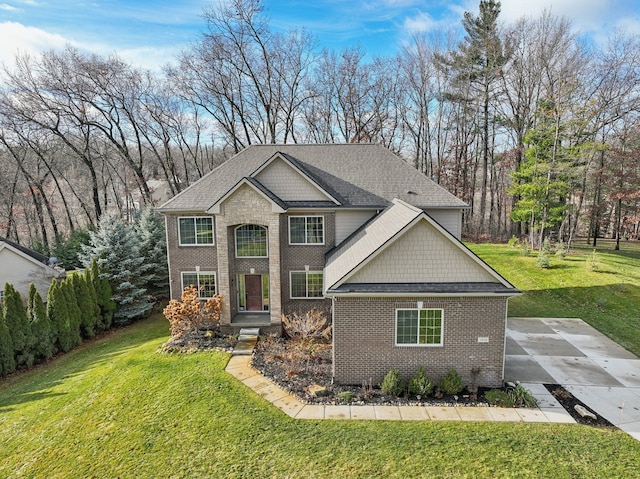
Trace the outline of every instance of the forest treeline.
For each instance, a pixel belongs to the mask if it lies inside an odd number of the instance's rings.
[[[549,235],[569,241],[577,235],[637,238],[639,230],[640,152],[640,41],[637,35],[617,30],[599,42],[583,38],[568,19],[546,12],[508,24],[501,21],[499,1],[481,0],[477,12],[467,12],[458,30],[417,35],[393,57],[370,58],[358,45],[339,51],[320,49],[311,33],[303,30],[274,30],[260,0],[234,0],[204,10],[203,35],[158,73],[148,72],[120,59],[82,52],[70,47],[36,56],[21,55],[0,70],[0,235],[49,253],[76,231],[94,227],[105,212],[112,209],[129,216],[132,207],[157,202],[151,180],[162,180],[169,196],[178,193],[233,154],[255,143],[329,143],[373,142],[383,144],[471,206],[464,219],[464,233],[468,238],[498,240],[528,234],[534,247]]]

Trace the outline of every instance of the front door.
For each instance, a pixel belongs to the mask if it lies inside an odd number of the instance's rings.
[[[248,311],[263,311],[262,279],[262,275],[245,275],[246,301],[246,306]]]

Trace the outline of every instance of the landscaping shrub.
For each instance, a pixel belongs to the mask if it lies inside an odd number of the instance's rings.
[[[174,339],[182,337],[199,329],[219,330],[219,325],[222,298],[219,294],[202,302],[198,297],[198,290],[192,285],[184,289],[181,296],[181,301],[175,300],[170,301],[163,311],[164,315],[170,323],[171,327],[171,335]]]
[[[54,354],[54,334],[41,297],[34,284],[32,282],[29,288],[27,314],[30,322],[35,341],[33,351],[36,362],[46,361]]]
[[[4,319],[4,315],[0,309],[0,376],[5,376],[14,372],[16,368],[16,365],[14,355],[14,350],[10,334]]]
[[[537,407],[537,402],[529,390],[518,383],[516,386],[507,390],[493,389],[485,392],[485,398],[489,404],[504,407]]]
[[[306,340],[312,338],[330,340],[332,332],[332,327],[327,318],[325,313],[314,308],[308,312],[303,316],[294,312],[290,315],[282,315],[282,321],[285,334],[290,338],[296,340]]]
[[[32,350],[35,344],[35,341],[23,302],[20,294],[11,284],[7,283],[4,288],[4,296],[2,304],[2,308],[5,322],[11,336],[15,360],[17,368],[24,367],[29,367],[33,365],[34,359]]]
[[[431,381],[427,376],[425,370],[423,366],[420,366],[417,373],[410,379],[408,385],[408,389],[409,393],[413,394],[420,397],[425,397],[429,395],[433,390],[434,385]]]
[[[455,369],[451,368],[448,372],[442,379],[439,385],[441,391],[446,394],[454,395],[460,392],[463,388],[462,379]]]
[[[381,389],[383,393],[387,394],[391,394],[396,396],[400,396],[404,390],[404,384],[398,370],[394,368],[389,371],[385,376],[381,384]]]

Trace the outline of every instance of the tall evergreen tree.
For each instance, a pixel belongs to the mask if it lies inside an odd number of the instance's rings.
[[[55,345],[56,351],[63,352],[69,351],[73,346],[70,320],[65,296],[58,281],[53,281],[49,289],[47,297],[47,315],[55,333]]]
[[[50,321],[46,313],[46,309],[41,297],[34,284],[30,283],[28,298],[28,306],[27,311],[35,342],[33,350],[36,362],[40,362],[45,361],[53,355],[54,349],[54,342],[55,340]]]
[[[102,273],[98,265],[97,258],[93,257],[89,271],[92,283],[96,294],[96,300],[99,310],[99,317],[96,332],[101,332],[110,328],[112,323],[114,313],[117,306],[115,302],[112,298],[112,289],[106,274]]]
[[[453,94],[450,99],[463,104],[475,110],[481,124],[478,129],[481,133],[481,141],[482,179],[478,230],[483,231],[486,212],[486,197],[490,172],[489,167],[490,160],[493,156],[493,134],[491,126],[495,113],[495,109],[500,93],[500,75],[510,56],[509,49],[505,47],[498,33],[498,19],[501,9],[501,3],[494,0],[481,0],[479,4],[479,16],[475,16],[469,12],[465,12],[462,24],[466,34],[464,41],[458,45],[458,50],[448,58],[437,57],[438,63],[452,69],[454,76],[454,83],[457,87],[457,94]]]
[[[79,307],[74,288],[72,276],[61,282],[61,289],[65,299],[69,320],[70,336],[71,346],[72,348],[82,343],[81,334],[82,312]]]
[[[162,218],[151,208],[146,208],[142,212],[137,222],[136,227],[140,251],[140,255],[144,256],[146,264],[148,268],[146,272],[146,282],[145,286],[149,294],[157,298],[167,298],[169,294],[168,268],[165,227]]]
[[[20,294],[11,284],[5,283],[4,296],[2,305],[4,312],[5,322],[10,333],[14,350],[14,355],[17,367],[28,367],[33,365],[33,356],[32,349],[35,343],[30,324],[28,320],[27,313]]]
[[[4,308],[0,308],[0,376],[5,376],[14,372],[16,368],[14,353],[14,349],[10,333],[5,321],[4,314]]]
[[[85,267],[90,267],[93,258],[96,258],[99,267],[112,286],[113,294],[112,299],[117,303],[117,308],[114,314],[114,321],[119,324],[127,324],[134,320],[148,315],[153,305],[145,289],[147,267],[144,257],[140,253],[137,237],[129,226],[125,225],[116,215],[108,213],[102,216],[97,231],[91,233],[91,245],[83,247],[83,254],[82,261]]]
[[[83,275],[83,279],[86,287],[87,296],[84,300],[90,304],[92,321],[95,335],[104,329],[101,322],[101,311],[98,302],[97,294],[94,282],[93,280],[91,268],[85,268]]]
[[[76,304],[80,312],[80,333],[82,338],[91,338],[95,336],[96,318],[94,314],[94,308],[89,290],[83,275],[75,274],[70,277]]]

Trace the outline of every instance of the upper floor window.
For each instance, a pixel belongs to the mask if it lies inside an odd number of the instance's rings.
[[[179,229],[179,245],[214,245],[213,222],[213,217],[181,217],[178,219]]]
[[[188,272],[182,272],[182,289],[192,286],[196,287],[198,291],[198,299],[208,299],[213,297],[216,293],[216,283],[215,272],[209,272],[192,271]]]
[[[236,252],[236,257],[268,257],[267,233],[267,229],[259,225],[250,225],[241,226],[235,229]]]
[[[442,346],[443,342],[443,309],[396,309],[396,345]]]
[[[289,219],[289,244],[324,244],[324,216],[291,216]]]

